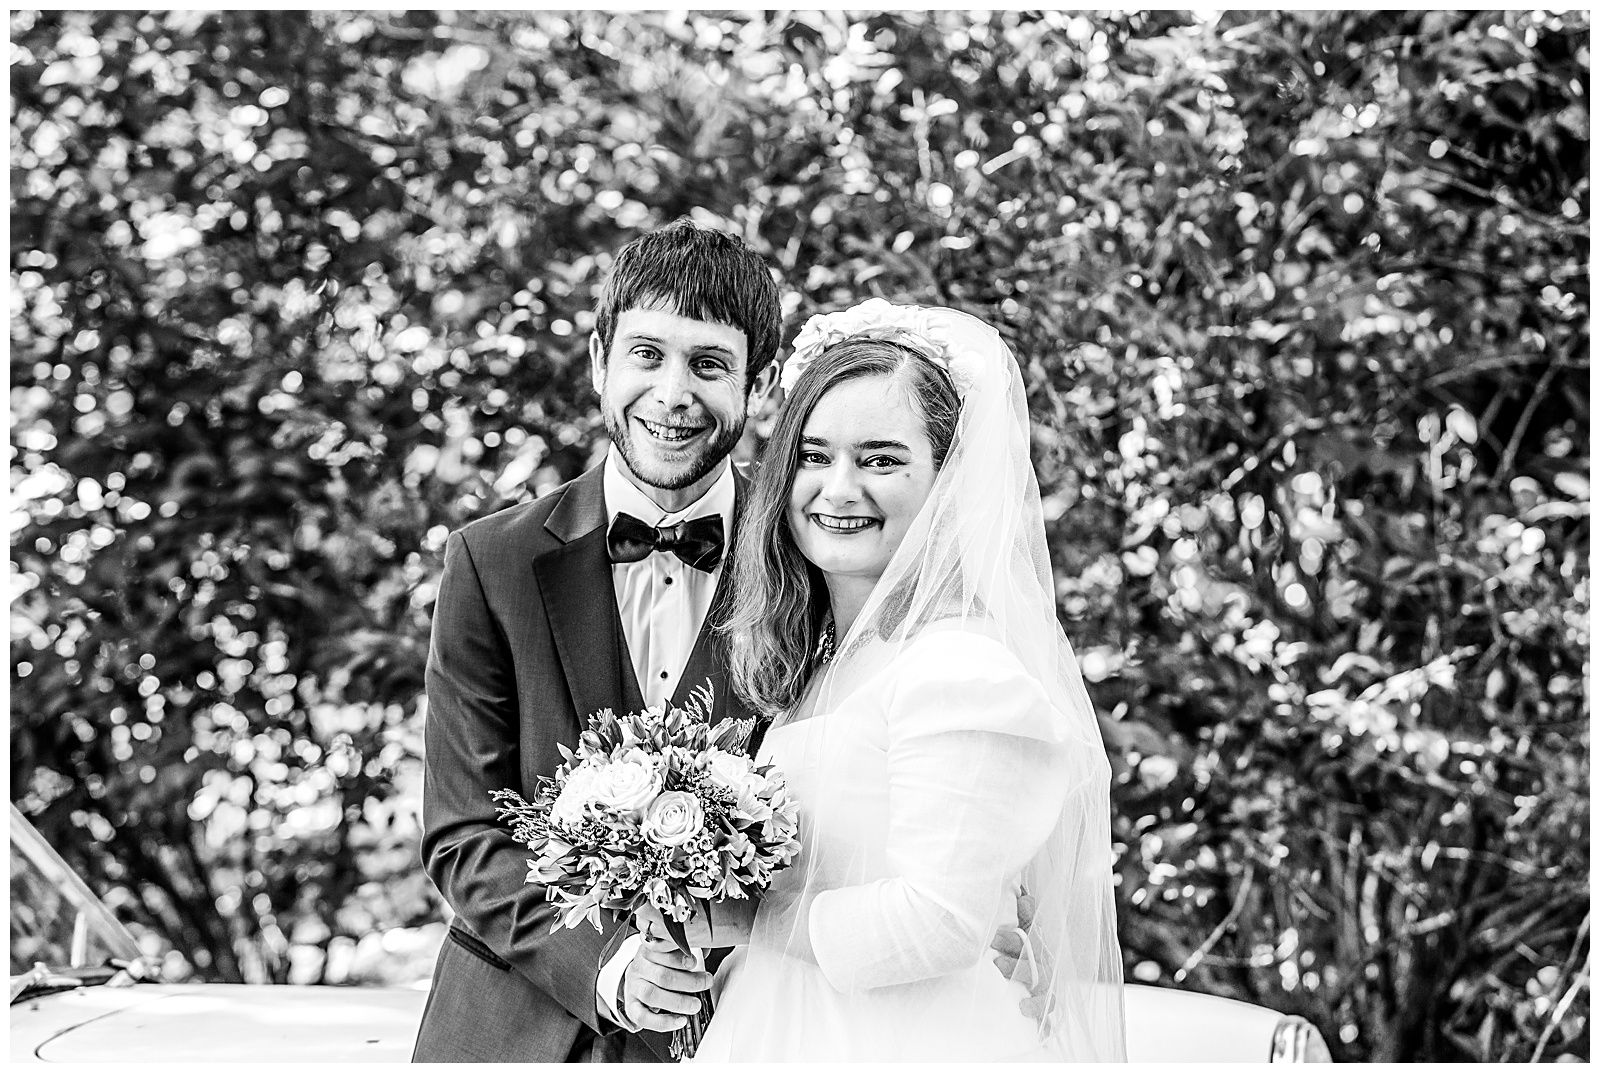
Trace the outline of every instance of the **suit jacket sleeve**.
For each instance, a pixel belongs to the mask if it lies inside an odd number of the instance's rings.
[[[522,786],[516,675],[506,636],[490,610],[472,551],[460,531],[448,538],[445,567],[435,603],[426,679],[428,699],[422,852],[426,872],[465,926],[527,979],[593,1030],[607,1031],[597,1012],[595,987],[602,951],[615,925],[600,933],[587,924],[550,933],[555,908],[545,900],[543,886],[525,883],[529,851],[510,837],[509,829],[496,817],[491,790]],[[560,760],[552,755],[542,767],[552,774]]]

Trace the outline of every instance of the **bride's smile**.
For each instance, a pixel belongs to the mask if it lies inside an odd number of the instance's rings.
[[[858,533],[878,523],[877,519],[866,517],[839,517],[820,514],[812,514],[809,518],[825,531],[838,534]]]

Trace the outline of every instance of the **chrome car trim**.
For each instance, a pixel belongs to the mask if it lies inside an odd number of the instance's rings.
[[[1281,1018],[1273,1033],[1270,1063],[1303,1063],[1312,1062],[1325,1063],[1332,1062],[1331,1055],[1318,1029],[1304,1018],[1296,1015]]]

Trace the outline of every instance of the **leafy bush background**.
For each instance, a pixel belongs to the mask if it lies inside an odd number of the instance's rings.
[[[443,539],[451,528],[577,475],[605,445],[583,364],[594,287],[621,243],[684,214],[743,234],[784,274],[790,337],[808,315],[873,295],[959,306],[998,323],[1027,367],[1063,617],[1100,706],[1115,765],[1120,912],[1129,978],[1234,996],[1310,1017],[1342,1060],[1588,1058],[1589,972],[1589,48],[1585,13],[1477,12],[1035,15],[267,13],[12,14],[12,797],[179,977],[310,982],[392,981],[425,975],[445,911],[416,863],[423,658]]]

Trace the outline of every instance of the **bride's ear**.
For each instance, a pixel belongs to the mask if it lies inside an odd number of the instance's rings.
[[[776,385],[781,367],[781,362],[775,358],[756,375],[747,396],[747,416],[754,417],[764,408]]]

